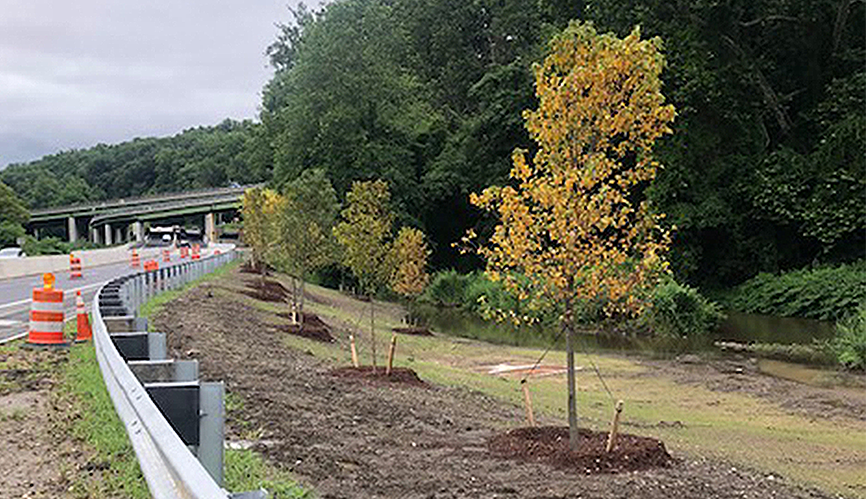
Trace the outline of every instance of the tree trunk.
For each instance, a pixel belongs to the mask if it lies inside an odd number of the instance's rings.
[[[371,292],[368,295],[370,302],[370,312],[371,334],[371,342],[372,364],[374,375],[377,367],[376,356],[376,339],[375,334],[374,311],[374,304]]]
[[[568,412],[569,434],[569,448],[576,451],[578,442],[578,433],[576,403],[576,382],[574,358],[573,332],[570,325],[566,325],[566,336],[567,373],[568,395]]]
[[[300,296],[298,300],[299,306],[298,305],[299,313],[299,322],[301,325],[301,329],[303,329],[304,319],[304,310],[305,280],[305,271],[301,271],[301,277],[299,287],[299,292]]]

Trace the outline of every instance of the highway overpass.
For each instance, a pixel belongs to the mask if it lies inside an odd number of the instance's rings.
[[[108,245],[134,240],[143,241],[145,223],[156,225],[173,223],[193,218],[211,241],[216,239],[216,229],[221,217],[233,216],[241,205],[241,198],[245,189],[255,186],[232,187],[150,196],[109,200],[100,202],[42,209],[32,211],[27,231],[38,238],[48,235],[56,235],[72,242],[84,237],[91,241]]]

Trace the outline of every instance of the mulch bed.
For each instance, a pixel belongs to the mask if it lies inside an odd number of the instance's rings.
[[[348,366],[334,369],[330,371],[330,375],[345,379],[357,379],[373,383],[387,383],[404,384],[418,386],[426,386],[426,383],[420,379],[415,371],[409,368],[397,367],[392,368],[390,375],[385,376],[385,366],[380,366],[374,371],[372,366],[362,366],[358,368]]]
[[[243,273],[258,274],[262,274],[260,269],[253,266],[251,262],[247,261],[242,263],[239,270]],[[267,266],[265,266],[264,270],[264,274],[267,275],[269,274]]]
[[[261,301],[276,302],[285,302],[290,295],[288,291],[283,285],[278,282],[266,279],[257,279],[247,284],[248,290],[242,292],[246,295]]]
[[[274,325],[273,327],[280,331],[318,341],[330,343],[336,341],[330,332],[330,328],[315,314],[308,312],[303,312],[303,326],[291,324],[285,325]],[[277,313],[278,316],[291,320],[292,314],[287,312]]]
[[[411,326],[409,327],[398,327],[392,328],[392,331],[402,334],[420,336],[433,336],[432,332],[426,327]]]
[[[569,432],[567,427],[555,426],[517,428],[491,438],[488,443],[491,453],[497,457],[519,460],[548,463],[559,468],[568,469],[587,474],[598,473],[614,473],[649,469],[668,466],[673,461],[662,442],[656,439],[625,434],[619,434],[615,448],[610,453],[606,452],[608,433],[579,429],[578,451],[569,451]]]

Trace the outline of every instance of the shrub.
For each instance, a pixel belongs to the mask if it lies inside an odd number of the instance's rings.
[[[23,248],[25,252],[28,256],[65,254],[69,252],[70,245],[56,237],[49,237],[39,240],[36,239],[31,236],[27,236]]]
[[[866,261],[861,261],[856,263],[831,267],[827,266],[798,270],[777,275],[769,274],[760,274],[732,290],[724,299],[729,308],[744,312],[807,318],[822,320],[838,320],[854,313],[859,305],[866,303]]]
[[[836,335],[829,345],[830,350],[839,364],[848,369],[866,370],[866,306],[859,306],[855,313],[836,323]]]
[[[421,298],[422,300],[439,306],[460,307],[466,305],[466,293],[471,279],[469,275],[463,275],[454,270],[440,271],[434,275]]]
[[[652,306],[642,316],[641,321],[656,335],[674,337],[698,336],[707,334],[713,331],[725,317],[717,304],[708,300],[695,289],[678,283],[672,279],[667,279],[654,289],[651,299]]]

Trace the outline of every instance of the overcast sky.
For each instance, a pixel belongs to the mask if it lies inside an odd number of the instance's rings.
[[[298,0],[0,0],[0,169],[10,163],[26,161],[65,149],[89,147],[98,143],[115,143],[138,137],[171,135],[192,126],[216,124],[227,117],[237,119],[256,118],[262,87],[272,74],[263,51],[278,34],[274,23],[290,21],[287,5],[296,5]]]

